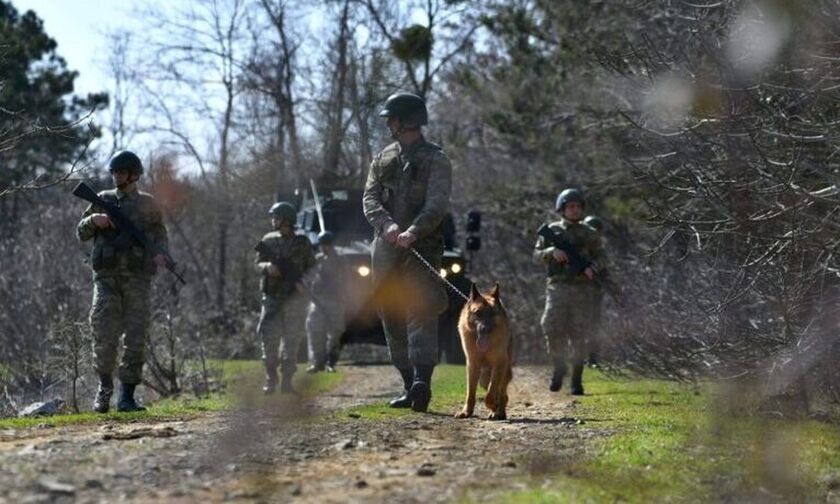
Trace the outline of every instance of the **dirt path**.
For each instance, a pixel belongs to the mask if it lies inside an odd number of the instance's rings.
[[[433,408],[432,414],[375,420],[323,413],[383,400],[399,387],[396,374],[387,366],[345,367],[345,379],[335,391],[297,404],[286,402],[267,405],[259,396],[245,397],[243,402],[253,405],[236,412],[208,415],[188,420],[149,424],[109,424],[0,433],[0,502],[287,502],[442,502],[469,496],[481,498],[525,484],[523,476],[546,480],[587,447],[586,438],[602,435],[591,429],[581,429],[570,396],[546,392],[544,368],[515,368],[508,422],[493,422],[481,419],[453,420],[451,412]],[[483,405],[476,413],[484,415]]]

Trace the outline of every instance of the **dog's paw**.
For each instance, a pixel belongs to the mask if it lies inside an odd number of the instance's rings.
[[[461,419],[466,418],[468,418],[472,416],[472,412],[468,412],[467,410],[463,410],[455,414],[455,418]]]
[[[489,414],[487,418],[490,420],[506,420],[506,413],[504,412],[494,412]]]

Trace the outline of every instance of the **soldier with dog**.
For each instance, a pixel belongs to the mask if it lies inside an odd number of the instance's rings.
[[[396,408],[409,408],[425,413],[431,399],[431,379],[437,360],[438,316],[448,307],[448,298],[444,289],[415,255],[415,251],[427,261],[435,271],[439,271],[444,250],[443,221],[449,207],[452,171],[449,160],[440,147],[426,140],[421,129],[428,121],[427,105],[421,97],[408,93],[398,93],[388,98],[379,116],[387,118],[387,125],[395,142],[378,153],[371,164],[363,196],[364,214],[374,230],[372,260],[374,281],[377,287],[380,314],[392,361],[402,377],[405,392],[389,404]]]

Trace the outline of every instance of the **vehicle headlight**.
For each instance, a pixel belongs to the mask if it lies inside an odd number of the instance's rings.
[[[369,276],[371,272],[370,268],[366,265],[362,265],[357,268],[357,272],[360,276],[365,277]]]
[[[440,276],[445,279],[448,273],[446,269],[445,268],[441,268],[440,272]]]
[[[460,264],[458,263],[453,263],[451,267],[451,269],[452,273],[457,274],[461,272],[462,270],[462,268]]]

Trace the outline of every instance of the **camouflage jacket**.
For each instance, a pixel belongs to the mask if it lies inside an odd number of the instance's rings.
[[[417,236],[418,243],[442,241],[442,222],[449,209],[449,203],[452,181],[452,168],[449,160],[440,147],[421,138],[418,142],[404,148],[396,141],[377,154],[371,164],[363,197],[364,214],[378,235],[391,222],[398,224],[401,230],[409,230]]]
[[[606,266],[606,258],[601,243],[601,238],[596,230],[583,223],[570,221],[562,217],[561,220],[550,223],[549,226],[554,232],[563,236],[576,248],[579,254],[589,261],[595,273],[599,274]],[[553,257],[554,247],[546,243],[542,236],[539,236],[535,245],[533,256],[536,262],[547,265],[548,282],[552,283],[560,281],[567,282],[583,282],[587,281],[583,275],[570,279],[565,275],[566,266],[556,261]]]
[[[261,291],[267,295],[280,296],[293,294],[297,283],[301,278],[315,263],[315,259],[311,243],[306,236],[294,234],[285,236],[276,230],[266,234],[261,241],[271,252],[267,254],[257,253],[255,261],[257,271],[261,274]],[[268,275],[268,264],[274,261],[281,264],[285,263],[285,267],[281,267],[281,277],[273,277]]]
[[[316,263],[310,274],[309,282],[312,299],[317,305],[328,309],[342,307],[344,302],[345,288],[348,273],[347,264],[344,258],[336,253],[328,255],[320,253],[316,257]]]
[[[152,254],[136,241],[125,246],[118,246],[114,243],[117,233],[114,229],[98,229],[91,219],[92,214],[105,212],[100,208],[91,204],[85,211],[76,228],[77,237],[82,241],[94,240],[90,258],[95,277],[123,275],[152,276],[156,270]],[[106,201],[115,203],[127,218],[151,240],[166,250],[168,242],[162,211],[152,195],[141,191],[124,192],[118,189],[110,189],[97,194]]]

